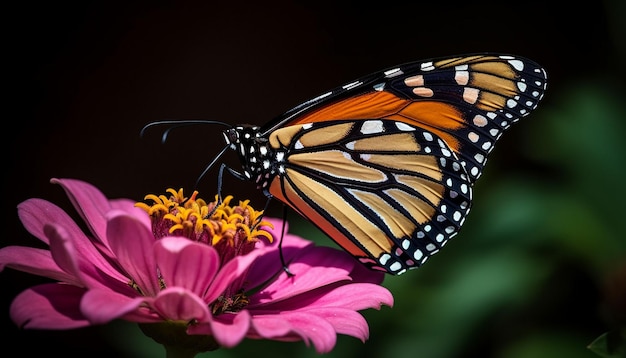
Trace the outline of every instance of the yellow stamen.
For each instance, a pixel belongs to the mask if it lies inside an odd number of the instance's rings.
[[[149,194],[143,199],[153,201],[152,205],[140,202],[135,205],[145,211],[152,217],[153,227],[166,231],[162,235],[182,235],[197,240],[202,240],[203,237],[214,245],[222,241],[234,246],[235,238],[249,242],[255,242],[260,237],[264,237],[272,243],[274,237],[266,230],[257,229],[263,226],[272,226],[269,222],[260,220],[264,212],[254,210],[249,204],[249,200],[241,201],[235,206],[230,206],[233,196],[226,196],[219,205],[217,205],[218,197],[215,197],[215,201],[207,204],[203,199],[197,197],[199,193],[195,190],[189,198],[184,197],[182,188],[177,190],[170,188],[165,191],[171,196]]]

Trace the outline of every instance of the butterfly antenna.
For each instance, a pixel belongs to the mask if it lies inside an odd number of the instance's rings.
[[[162,144],[166,141],[168,137],[170,132],[174,129],[187,126],[201,124],[215,124],[224,126],[228,128],[233,128],[230,124],[218,121],[206,120],[197,120],[191,119],[189,120],[166,120],[156,121],[149,123],[142,128],[140,132],[140,137],[143,137],[148,129],[157,126],[169,126],[169,128],[165,129],[162,135]]]
[[[205,168],[201,174],[200,174],[195,183],[194,188],[198,188],[200,180],[204,177],[204,176],[221,157],[229,148],[229,145],[225,145],[222,149],[214,158]],[[221,191],[223,171],[223,166],[220,170],[218,177],[218,194],[221,204]]]
[[[170,126],[164,130],[162,134],[161,142],[165,143],[171,131],[175,129],[187,126],[202,124],[204,125],[209,124],[217,124],[229,128],[233,128],[230,124],[218,121],[197,119],[190,119],[186,120],[162,120],[149,123],[142,128],[140,132],[140,137],[143,137],[148,129],[158,126]],[[227,144],[204,169],[197,179],[194,186],[194,190],[196,190],[200,181],[205,175],[229,148]],[[222,167],[218,176],[218,198],[215,206],[211,212],[206,217],[210,217],[222,202],[221,190],[223,170],[224,168]]]

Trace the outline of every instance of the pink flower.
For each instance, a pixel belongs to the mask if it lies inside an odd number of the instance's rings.
[[[168,190],[173,196],[146,196],[156,203],[150,206],[125,199],[109,200],[95,187],[82,181],[67,179],[52,179],[62,186],[90,231],[88,236],[60,207],[41,199],[30,199],[18,205],[18,215],[28,231],[49,246],[49,250],[27,247],[11,246],[0,249],[0,270],[6,267],[50,278],[56,282],[31,287],[18,295],[9,309],[13,320],[19,327],[35,329],[69,329],[106,323],[119,318],[139,323],[145,332],[166,346],[173,343],[163,339],[178,329],[187,338],[197,338],[189,349],[199,352],[222,347],[233,347],[246,338],[290,341],[302,340],[321,353],[333,350],[337,333],[353,336],[363,341],[368,338],[368,324],[358,311],[393,304],[391,293],[380,285],[384,274],[368,270],[343,251],[316,245],[292,234],[285,234],[281,245],[284,259],[294,276],[290,276],[283,270],[277,242],[282,229],[282,221],[269,218],[257,225],[261,213],[242,202],[237,206],[229,207],[230,197],[215,209],[215,203],[207,204],[201,199],[183,197],[182,191]]]

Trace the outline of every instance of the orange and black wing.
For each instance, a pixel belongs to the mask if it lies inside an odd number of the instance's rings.
[[[408,63],[372,74],[323,94],[292,109],[262,128],[266,135],[276,130],[290,125],[349,119],[390,119],[428,130],[443,139],[464,164],[472,182],[480,176],[488,155],[501,135],[512,123],[529,114],[543,97],[546,87],[546,71],[533,61],[516,56],[493,54],[476,54]]]
[[[269,143],[272,148],[285,150],[286,156],[278,165],[279,173],[270,184],[269,192],[315,224],[342,247],[370,268],[383,270],[392,274],[399,274],[411,268],[418,267],[441,248],[461,227],[469,210],[471,199],[471,185],[464,169],[454,153],[442,139],[428,130],[397,121],[376,119],[333,121],[295,125],[274,131],[269,137]]]
[[[267,138],[270,149],[285,154],[278,160],[278,173],[269,183],[268,192],[307,218],[345,249],[370,267],[397,274],[419,266],[459,231],[471,206],[472,186],[481,174],[488,155],[501,135],[511,124],[535,109],[546,88],[546,73],[539,65],[526,59],[505,55],[486,54],[463,56],[410,63],[375,73],[321,95],[292,109],[261,129],[261,136]]]

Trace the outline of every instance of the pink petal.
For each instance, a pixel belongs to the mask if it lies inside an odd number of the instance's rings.
[[[351,280],[348,274],[356,262],[352,257],[347,256],[344,252],[328,247],[317,246],[308,248],[299,256],[289,264],[289,270],[296,275],[290,278],[284,272],[273,282],[267,287],[257,294],[251,297],[250,304],[274,303],[279,300],[283,300],[338,281]],[[254,270],[258,270],[262,268],[255,266]]]
[[[117,287],[118,290],[129,291],[127,283],[128,279],[111,266],[110,262],[101,256],[99,251],[89,244],[85,245],[85,243],[82,239],[69,236],[65,228],[54,224],[51,224],[44,227],[44,232],[49,238],[52,256],[56,263],[62,270],[76,278],[70,282],[79,286],[94,288],[111,287]]]
[[[312,343],[318,353],[325,353],[330,352],[336,343],[336,334],[332,325],[327,321],[315,315],[301,312],[294,312],[290,313],[285,313],[278,316],[253,316],[252,324],[255,330],[262,338],[279,339],[288,335],[285,334],[285,327],[289,327],[289,331],[294,333],[301,337],[307,346]]]
[[[375,284],[365,283],[353,283],[335,288],[331,291],[316,299],[315,306],[334,307],[338,307],[349,308],[353,310],[361,310],[371,308],[380,309],[382,305],[393,307],[394,299],[390,291],[384,287]]]
[[[62,270],[80,279],[80,286],[84,286],[82,275],[78,268],[78,266],[76,258],[77,256],[74,248],[66,230],[62,227],[54,224],[49,224],[44,227],[44,233],[49,239],[51,245],[50,249],[53,259]]]
[[[52,178],[51,183],[61,185],[74,207],[88,226],[91,232],[95,235],[97,240],[106,243],[106,227],[107,223],[105,215],[111,208],[108,200],[101,191],[94,186],[83,181],[71,179],[60,179]]]
[[[135,206],[136,201],[128,199],[113,199],[109,201],[111,210],[121,210],[125,212],[139,220],[144,223],[145,226],[151,228],[151,220],[149,215],[142,209]]]
[[[217,297],[223,293],[226,288],[234,281],[248,272],[251,264],[259,255],[263,253],[263,250],[253,250],[253,251],[243,256],[237,256],[225,264],[219,271],[217,275],[211,284],[204,298],[205,302],[213,302]]]
[[[33,329],[69,329],[88,326],[89,322],[82,314],[79,309],[79,303],[83,294],[85,293],[85,289],[70,285],[52,283],[35,286],[28,289],[19,294],[14,300],[11,305],[10,310],[11,319],[21,328]]]
[[[81,285],[80,280],[73,276],[68,274],[59,268],[52,258],[50,251],[46,250],[27,247],[14,246],[11,246],[0,249],[0,271],[6,267],[32,274],[45,277],[64,282]]]
[[[163,279],[167,287],[179,286],[187,289],[200,296],[204,294],[212,281],[218,269],[220,260],[217,252],[213,247],[203,244],[197,243],[181,237],[166,237],[154,243],[155,257]]]
[[[383,282],[386,274],[384,272],[372,270],[361,264],[355,264],[351,273],[350,274],[354,282],[367,283],[371,283],[379,285]]]
[[[307,309],[305,313],[315,315],[327,321],[333,326],[335,331],[340,334],[349,335],[357,338],[364,342],[369,338],[369,328],[367,322],[363,316],[359,313],[350,309],[333,307],[334,308],[321,308]]]
[[[27,230],[44,242],[49,244],[50,238],[44,233],[44,227],[51,224],[62,227],[65,233],[64,237],[71,238],[74,246],[78,252],[77,255],[89,257],[89,260],[94,260],[102,265],[106,265],[108,261],[103,257],[110,258],[111,254],[108,248],[96,241],[91,240],[66,213],[54,205],[44,200],[38,199],[30,199],[18,205],[18,214]]]
[[[211,315],[205,302],[193,292],[180,287],[174,287],[163,290],[153,301],[152,306],[163,318],[170,320],[180,320],[189,322],[193,320],[204,321]]]
[[[188,330],[188,334],[208,334],[213,335],[218,343],[222,346],[228,348],[233,347],[240,343],[245,337],[249,329],[251,321],[251,317],[248,311],[244,310],[236,313],[225,313],[215,317],[212,321],[190,326]]]
[[[218,343],[225,347],[233,347],[240,343],[245,337],[249,329],[251,322],[251,317],[248,311],[244,310],[234,314],[225,313],[220,315],[213,320],[211,324],[213,329],[213,333]]]
[[[117,258],[121,266],[146,296],[155,296],[160,290],[157,274],[157,268],[153,252],[153,246],[155,239],[152,233],[138,220],[121,211],[112,211],[108,214],[110,218],[107,229],[107,236],[111,249]]]
[[[92,324],[102,324],[107,323],[115,319],[123,317],[138,310],[138,308],[144,304],[145,298],[140,296],[130,297],[117,293],[111,290],[101,289],[90,289],[84,296],[80,304],[80,309]],[[149,315],[145,315],[140,319],[136,319],[137,322],[152,322],[156,320]]]
[[[80,236],[84,236],[83,232],[69,215],[57,206],[45,200],[34,198],[24,201],[18,205],[18,215],[22,223],[27,231],[45,243],[49,243],[48,239],[44,233],[43,228],[46,224],[55,223],[66,228],[70,235]]]
[[[290,299],[277,302],[268,302],[264,304],[252,305],[252,298],[248,309],[253,310],[274,310],[285,311],[325,307],[336,307],[347,308],[355,311],[372,308],[376,309],[380,309],[382,305],[393,306],[393,297],[390,291],[383,287],[378,285],[366,283],[352,283],[344,285],[327,287],[329,289],[306,292]],[[261,291],[258,295],[263,295]]]
[[[286,337],[291,333],[291,328],[279,314],[268,314],[264,315],[252,315],[252,327],[257,336],[251,335],[255,338],[268,338],[273,339]],[[297,338],[293,338],[290,340],[297,340]]]
[[[250,283],[250,287],[255,287],[266,282],[271,278],[284,271],[280,258],[278,246],[278,242],[275,241],[272,245],[268,245],[260,241],[257,245],[258,248],[254,251],[262,250],[263,254],[256,259],[245,280]],[[286,263],[290,263],[296,256],[300,255],[304,247],[313,246],[312,242],[293,235],[286,235],[283,242],[282,251]]]

